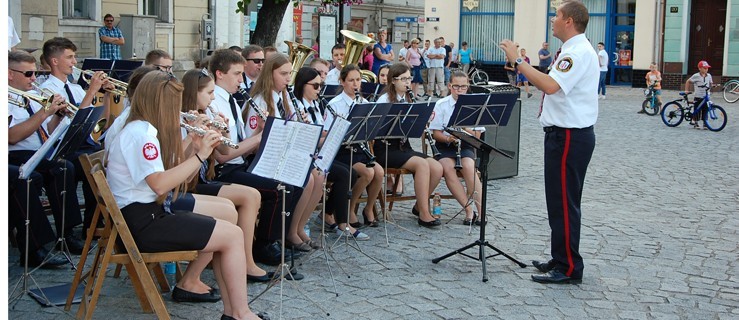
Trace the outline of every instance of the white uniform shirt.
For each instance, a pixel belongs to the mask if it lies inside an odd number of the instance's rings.
[[[330,85],[340,85],[339,81],[341,69],[335,68],[333,69],[332,69],[328,72],[325,80],[325,84]]]
[[[600,50],[598,53],[599,64],[600,66],[600,71],[608,71],[608,63],[609,63],[608,59],[608,55],[606,51],[604,50]]]
[[[693,84],[695,94],[695,98],[704,98],[707,90],[708,89],[700,87],[706,85],[710,87],[713,83],[711,74],[707,74],[706,77],[701,76],[700,73],[694,73],[689,79]]]
[[[347,95],[343,90],[340,94],[336,96],[332,99],[328,103],[331,107],[337,114],[339,116],[345,119],[347,118],[351,110],[352,105],[354,104],[354,100]],[[324,129],[328,129],[333,122],[333,115],[330,111],[326,110],[325,115],[324,123],[325,123]],[[358,103],[368,103],[367,99],[361,98]]]
[[[72,83],[67,80],[63,81],[54,76],[50,75],[49,78],[40,85],[41,89],[48,89],[55,93],[58,93],[68,101],[73,101],[69,97],[64,87],[68,83],[71,92],[72,92],[75,104],[79,107],[79,105],[82,101],[86,95],[86,91],[80,86],[78,84]],[[81,106],[84,107],[90,107],[88,106]]]
[[[248,88],[247,87],[247,86],[250,88],[254,86],[254,82],[257,80],[253,80],[246,76],[247,75],[244,76],[245,80],[244,82],[240,83],[240,87],[244,89]]]
[[[15,144],[8,144],[8,151],[29,150],[37,150],[42,146],[42,142],[35,130],[33,133],[23,140],[18,142]],[[31,119],[31,116],[25,108],[22,108],[8,102],[9,108],[7,113],[13,117],[8,127],[12,127]],[[39,104],[32,100],[29,100],[29,107],[34,113],[34,114],[40,111],[43,112],[43,107]],[[48,130],[48,124],[54,116],[50,116],[45,119],[41,125],[48,135],[52,134]],[[11,93],[8,93],[8,98],[12,100],[23,101],[21,97]],[[37,94],[33,91],[30,92]]]
[[[258,116],[256,112],[253,108],[249,107],[248,110],[246,119],[249,119],[245,129],[246,137],[251,137],[255,132],[258,126]],[[269,115],[266,101],[264,100],[263,96],[259,95],[253,98],[254,103],[257,105],[265,116],[269,117]],[[272,91],[272,98],[274,102],[275,108],[275,113],[274,118],[281,119],[281,118],[277,109],[277,103],[282,100],[282,94],[279,92]],[[283,105],[287,114],[292,111],[292,104],[288,101],[282,101]]]
[[[145,181],[146,177],[153,173],[165,171],[162,159],[160,144],[157,138],[157,129],[145,121],[138,120],[130,123],[123,128],[115,141],[112,141],[107,157],[108,161],[107,170],[107,179],[118,206],[122,208],[134,202],[145,203],[155,202],[157,195]]]
[[[598,113],[598,103],[597,88],[600,74],[599,70],[598,57],[591,45],[583,33],[571,38],[562,45],[560,55],[553,65],[549,74],[560,86],[560,90],[553,94],[545,95],[543,103],[542,113],[539,119],[542,127],[555,126],[563,128],[585,128],[596,124]]]
[[[438,130],[442,132],[446,137],[450,134],[443,130],[447,125],[449,121],[456,104],[456,100],[454,100],[452,95],[449,95],[441,99],[436,102],[430,120],[429,129],[434,130]]]
[[[211,103],[211,105],[218,113],[222,113],[228,120],[229,126],[229,138],[236,143],[240,142],[238,139],[239,134],[237,133],[241,132],[244,139],[247,137],[244,133],[244,126],[242,118],[242,107],[236,105],[237,118],[234,118],[230,105],[231,95],[224,89],[216,84],[214,92],[215,98]],[[236,157],[226,162],[227,164],[243,164],[244,162],[242,157]]]
[[[376,103],[390,103],[388,93],[384,93],[377,99]],[[398,103],[411,103],[411,101],[405,101],[405,94],[403,93],[401,94],[397,94],[396,100],[400,102]]]
[[[298,102],[301,104],[300,108],[306,112],[306,115],[311,122],[312,124],[323,125],[324,123],[323,115],[322,115],[319,107],[317,101],[310,102],[305,98]],[[313,106],[316,119],[316,121],[311,121],[313,120],[308,109],[309,108]]]
[[[106,152],[109,152],[110,146],[116,137],[120,132],[124,126],[130,114],[131,109],[130,107],[124,108],[117,118],[113,122],[111,126],[106,130],[105,135],[105,148]]]

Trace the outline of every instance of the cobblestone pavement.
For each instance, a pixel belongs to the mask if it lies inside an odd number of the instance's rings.
[[[737,217],[739,198],[739,104],[720,103],[728,111],[729,125],[720,133],[693,129],[686,124],[668,129],[659,118],[637,114],[643,99],[641,89],[613,88],[606,100],[600,100],[600,117],[596,126],[597,144],[587,176],[583,198],[583,223],[581,249],[586,266],[582,285],[542,285],[529,280],[534,268],[520,268],[501,256],[487,259],[490,282],[481,283],[481,263],[458,255],[434,265],[430,260],[477,239],[477,228],[469,235],[467,227],[461,225],[461,217],[435,231],[418,227],[410,212],[411,202],[396,203],[394,215],[406,231],[389,224],[387,241],[382,227],[365,230],[373,239],[360,243],[362,250],[382,265],[347,247],[336,248],[327,264],[321,251],[298,268],[307,278],[292,285],[285,283],[280,310],[280,287],[273,288],[258,300],[252,300],[266,285],[250,284],[251,309],[287,319],[555,319],[562,318],[649,319],[739,319],[739,221]],[[519,173],[515,178],[491,181],[489,185],[488,214],[493,217],[486,236],[494,245],[524,262],[548,258],[548,225],[544,201],[543,164],[543,133],[536,118],[539,100],[539,93],[523,102]],[[142,313],[128,279],[107,277],[95,316],[110,319],[150,319],[154,316]],[[222,303],[198,304],[176,303],[165,297],[172,318],[215,319],[221,315]],[[55,308],[43,308],[26,296],[8,310],[11,319],[56,319],[68,317]],[[42,287],[71,281],[73,273],[68,270],[38,271],[33,274]],[[17,250],[10,248],[9,284],[11,288],[20,275]],[[458,210],[458,205],[446,199],[442,206],[447,217]],[[675,91],[664,91],[665,101],[679,98]],[[204,273],[205,282],[215,283],[211,272]],[[411,179],[405,179],[406,192],[412,192]],[[330,316],[309,301],[304,295],[317,302]],[[332,267],[334,283],[326,267]]]

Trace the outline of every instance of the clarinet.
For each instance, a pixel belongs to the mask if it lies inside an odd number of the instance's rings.
[[[305,115],[302,109],[298,106],[298,102],[293,92],[294,88],[295,87],[291,88],[288,88],[287,92],[288,92],[289,97],[294,108],[298,114],[299,119],[296,120],[298,121],[304,121],[305,117]]]
[[[225,123],[217,121],[211,119],[207,121],[206,125],[212,128],[217,130],[224,131],[227,133],[229,132],[228,126]],[[183,112],[181,112],[181,116],[188,121],[193,121],[197,120],[199,116],[197,115],[192,114]]]
[[[441,154],[436,145],[436,141],[433,137],[433,133],[432,132],[429,128],[429,124],[427,122],[425,129],[424,128],[425,134],[426,132],[425,138],[432,151],[433,157],[437,157],[441,155]],[[410,98],[412,102],[412,103],[416,103],[416,99],[414,94],[413,93],[411,88],[407,86],[406,89],[406,94],[411,97]]]
[[[454,169],[458,171],[462,169],[461,156],[461,141],[459,140],[456,141],[457,147],[457,149],[455,157],[455,162]]]
[[[247,91],[243,88],[239,88],[239,93],[240,93],[245,97],[246,101],[246,102],[256,113],[263,121],[267,121],[267,117],[262,111],[256,104],[253,100],[252,98]]]
[[[364,154],[368,159],[366,163],[365,162],[366,167],[374,167],[376,159],[374,155],[370,152],[368,142],[364,142],[359,144],[359,148]],[[354,106],[361,98],[360,92],[357,90],[355,90],[355,99],[349,109],[351,110]]]
[[[182,128],[186,129],[187,132],[192,132],[198,135],[203,136],[207,133],[204,129],[192,126],[189,125],[181,122],[180,125]],[[222,144],[234,149],[238,149],[239,145],[234,143],[229,139],[225,137],[221,136],[220,135],[219,139]]]

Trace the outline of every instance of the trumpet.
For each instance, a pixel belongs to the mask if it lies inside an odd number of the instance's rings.
[[[222,122],[210,119],[204,124],[216,130],[224,131],[227,133],[229,132],[229,128],[226,124]],[[181,112],[181,116],[186,120],[191,122],[197,120],[199,116],[198,115],[189,113]]]
[[[127,93],[128,83],[112,78],[105,74],[104,79],[106,79],[115,87],[112,89],[104,89],[105,91],[121,96],[125,96]],[[89,70],[82,70],[78,68],[74,67],[72,68],[79,71],[83,74],[80,78],[89,85],[90,80],[84,76],[92,77],[95,73],[95,71]]]
[[[189,125],[181,122],[180,125],[183,128],[188,132],[192,132],[198,135],[203,136],[207,133],[204,129],[192,126]],[[238,149],[239,145],[234,143],[229,139],[225,137],[221,136],[220,135],[219,139],[222,144],[234,149]]]
[[[8,92],[27,99],[35,101],[40,104],[41,104],[44,110],[49,110],[54,101],[54,93],[47,89],[43,91],[39,89],[42,94],[40,95],[20,90],[12,87],[8,87]],[[73,118],[79,108],[66,101],[67,106],[66,107],[68,112],[66,114],[67,117]],[[9,94],[8,101],[11,104],[24,108],[30,107],[26,103],[16,98],[12,98]]]
[[[41,93],[42,96],[49,99],[49,104],[51,103],[55,94],[55,93],[50,90],[47,88],[40,88],[40,87],[37,82],[33,82],[32,85],[35,90]],[[66,100],[65,100],[67,112],[66,114],[69,118],[73,118],[79,108],[77,106]]]
[[[243,88],[239,88],[239,93],[241,93],[244,97],[246,99],[245,103],[247,103],[256,113],[263,121],[267,121],[267,117],[264,113],[254,101],[247,91]]]

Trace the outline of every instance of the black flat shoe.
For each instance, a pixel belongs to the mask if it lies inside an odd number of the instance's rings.
[[[365,227],[364,224],[363,224],[359,222],[355,222],[353,223],[349,223],[349,225],[356,229],[364,228]]]
[[[431,228],[436,227],[441,225],[441,221],[438,219],[436,219],[432,221],[425,221],[419,218],[418,221],[418,225],[424,227]]]
[[[478,216],[476,212],[473,212],[473,216],[472,219],[469,219],[465,218],[462,223],[463,225],[468,226],[475,225],[479,226],[480,225],[479,222],[477,218]]]
[[[268,282],[273,278],[274,274],[274,272],[268,272],[264,275],[260,276],[247,275],[247,281],[250,282],[256,282],[261,283]]]
[[[41,269],[56,269],[64,266],[68,262],[64,256],[58,256],[48,257],[49,252],[46,248],[41,248],[34,252],[29,252],[29,257],[28,264],[29,268],[35,268],[40,266]],[[25,266],[25,254],[22,253],[20,256],[20,260],[19,262],[20,266]],[[44,262],[43,265],[40,263]]]
[[[553,262],[552,260],[545,262],[538,261],[533,259],[532,264],[539,272],[546,273],[553,269]]]
[[[418,216],[420,215],[420,213],[417,209],[415,205],[412,207],[412,211],[411,211],[413,215]]]
[[[265,320],[270,320],[269,316],[265,313],[256,313],[256,314],[260,319]],[[236,320],[236,319],[230,316],[224,314],[221,316],[221,320]]]
[[[179,302],[216,302],[221,300],[221,296],[213,293],[213,291],[206,293],[201,294],[190,292],[175,286],[172,292],[172,300]]]
[[[531,275],[532,280],[539,283],[552,284],[577,284],[582,283],[582,278],[569,277],[555,269],[541,275]]]

